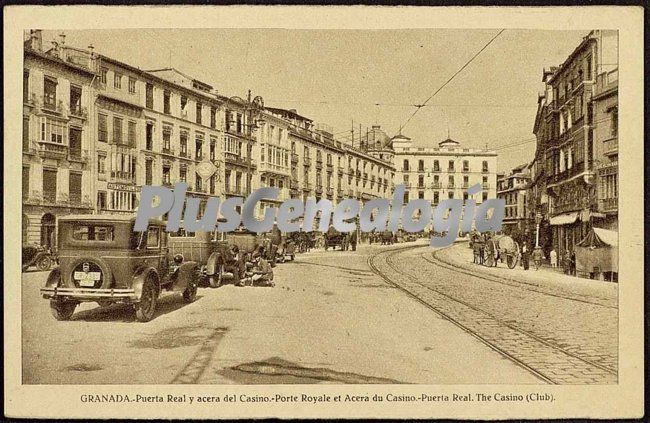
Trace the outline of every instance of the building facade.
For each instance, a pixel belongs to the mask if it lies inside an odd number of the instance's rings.
[[[402,184],[406,185],[405,202],[411,199],[427,199],[435,206],[445,199],[474,199],[478,205],[489,198],[496,198],[496,188],[497,156],[496,152],[487,150],[464,148],[456,141],[448,139],[438,143],[438,147],[413,147],[411,139],[400,134],[392,139],[393,157],[396,169],[395,184]],[[482,191],[472,197],[467,193],[467,189],[477,184],[481,186]]]
[[[561,258],[573,250],[575,244],[582,240],[592,226],[613,228],[617,221],[615,204],[617,196],[617,181],[615,175],[617,171],[617,97],[616,93],[617,67],[617,31],[596,30],[589,33],[563,64],[544,72],[543,78],[546,88],[538,109],[538,116],[535,127],[538,144],[537,160],[544,160],[545,168],[543,172],[548,204],[547,209],[549,223],[552,229],[553,247]]]
[[[529,206],[527,197],[531,180],[530,173],[530,168],[528,164],[524,164],[512,169],[507,175],[501,175],[497,179],[497,198],[505,200],[505,212],[503,222],[503,232],[518,239],[530,231],[530,214],[528,208]]]
[[[23,201],[22,226],[23,242],[40,244],[49,247],[55,246],[55,228],[57,216],[74,213],[93,213],[93,185],[95,177],[92,171],[92,157],[89,152],[92,147],[92,116],[90,112],[93,108],[94,98],[92,82],[98,73],[97,61],[94,56],[66,49],[64,37],[55,43],[53,47],[45,51],[40,31],[33,31],[25,41],[24,50],[22,174],[22,195]]]

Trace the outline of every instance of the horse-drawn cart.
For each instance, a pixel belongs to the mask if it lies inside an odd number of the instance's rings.
[[[510,269],[515,268],[521,256],[521,255],[518,243],[509,236],[505,235],[497,235],[485,241],[483,258],[483,265],[490,267],[497,266],[498,261],[505,262]]]

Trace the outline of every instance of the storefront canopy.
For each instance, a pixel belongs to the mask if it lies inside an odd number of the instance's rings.
[[[571,213],[567,213],[556,216],[551,217],[550,220],[550,225],[566,225],[574,223],[577,219],[579,215],[579,212],[573,212]]]
[[[601,248],[606,246],[617,247],[618,245],[618,232],[610,230],[598,228],[594,227],[592,231],[590,231],[584,239],[577,244],[577,246],[591,248]]]

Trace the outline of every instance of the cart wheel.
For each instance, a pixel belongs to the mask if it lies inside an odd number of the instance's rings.
[[[77,303],[68,301],[51,300],[50,305],[51,311],[56,320],[61,321],[66,321],[70,319],[74,313]]]
[[[209,286],[212,288],[217,288],[221,286],[223,282],[223,276],[222,278],[223,272],[223,265],[218,268],[217,274],[213,275],[209,275],[208,278]]]
[[[196,299],[198,288],[196,281],[192,281],[190,284],[183,293],[183,300],[187,303],[191,303],[195,301]]]
[[[484,265],[488,267],[491,267],[495,265],[495,261],[492,252],[488,251],[484,259]]]
[[[49,270],[52,264],[52,259],[48,256],[43,256],[37,261],[36,265],[39,271],[44,271]]]
[[[513,253],[508,253],[506,256],[506,262],[509,269],[514,269],[516,266],[518,261],[518,257]]]

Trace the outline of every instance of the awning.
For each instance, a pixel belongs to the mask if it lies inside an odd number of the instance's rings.
[[[600,228],[593,227],[593,231],[601,241],[611,246],[618,246],[618,233],[619,232]]]
[[[579,212],[574,212],[570,213],[567,213],[556,216],[550,218],[550,225],[564,225],[573,224],[577,219],[579,215]]]

